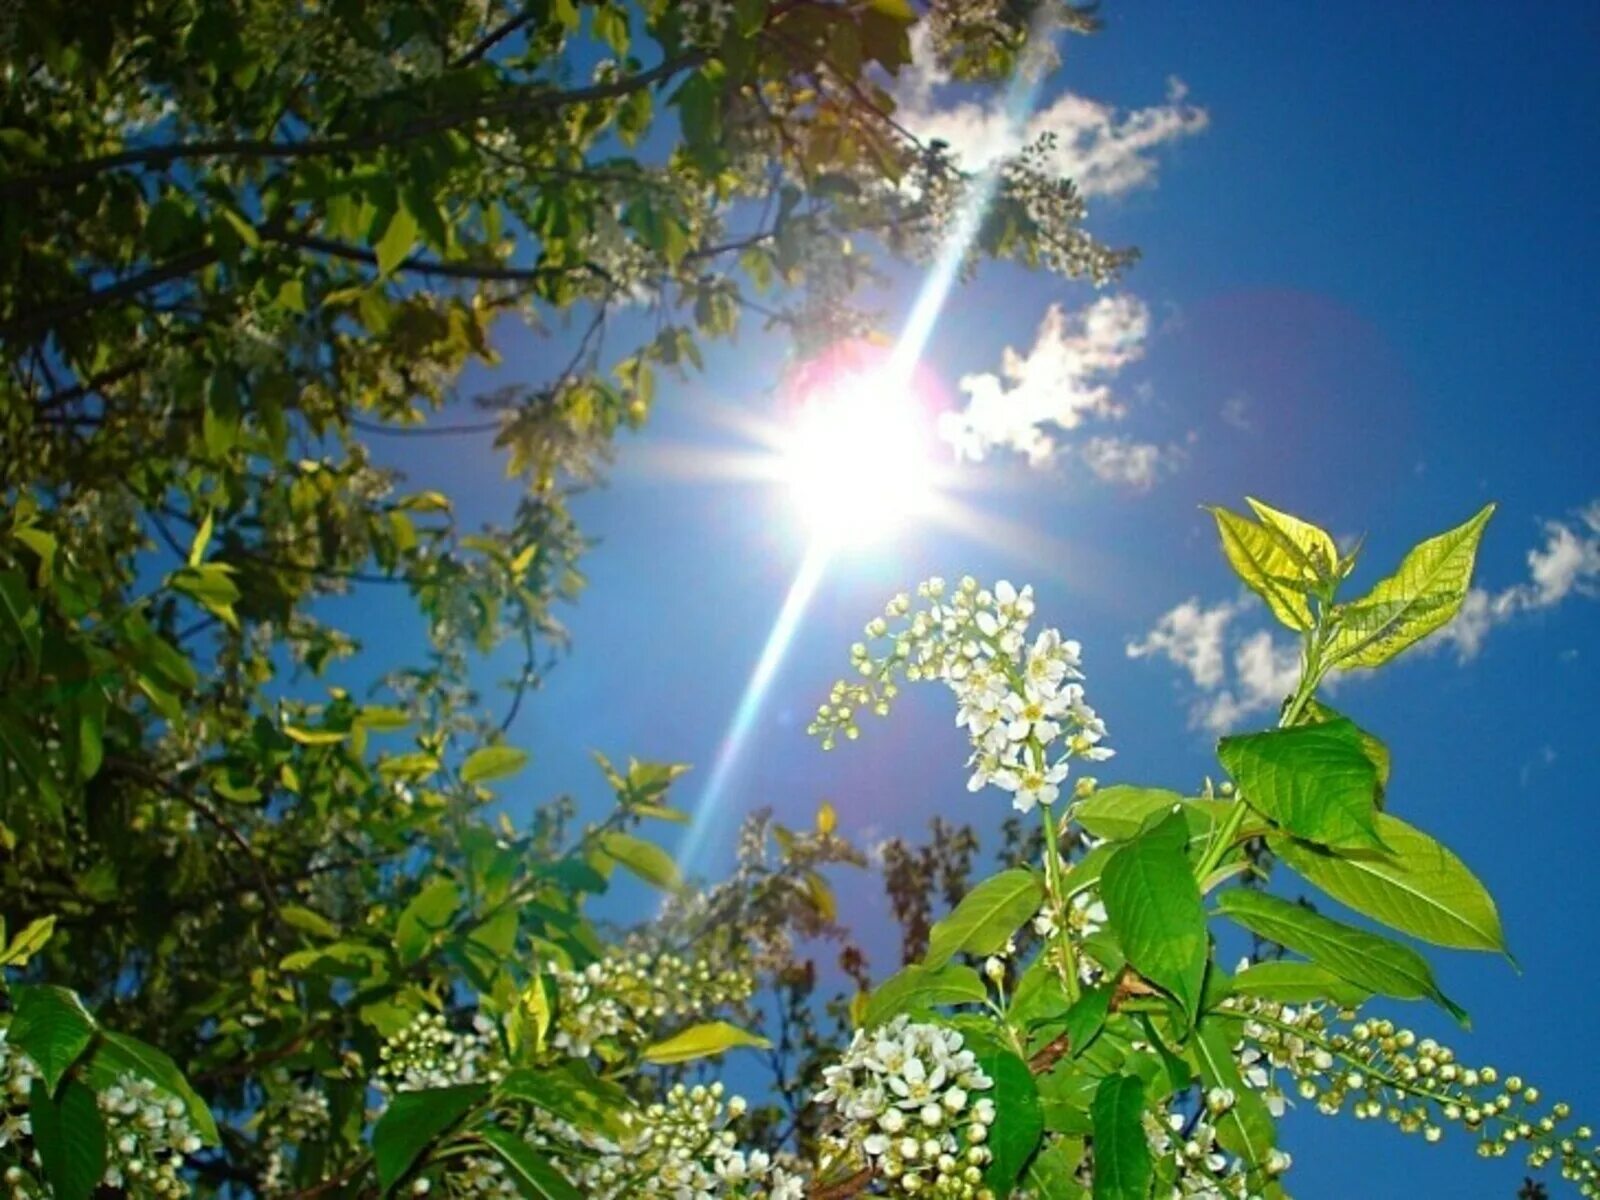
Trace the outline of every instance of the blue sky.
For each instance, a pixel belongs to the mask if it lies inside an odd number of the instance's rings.
[[[1409,545],[1498,500],[1478,565],[1485,617],[1471,637],[1339,688],[1334,700],[1389,743],[1396,763],[1389,808],[1455,848],[1495,892],[1522,974],[1489,957],[1439,951],[1441,982],[1475,1017],[1469,1036],[1416,1005],[1402,1014],[1473,1059],[1520,1071],[1600,1122],[1600,1089],[1586,1032],[1600,980],[1600,875],[1593,870],[1596,676],[1596,534],[1580,512],[1599,498],[1596,318],[1592,180],[1600,176],[1600,9],[1546,4],[1513,16],[1501,5],[1174,5],[1108,3],[1103,35],[1071,42],[1059,87],[1117,108],[1114,123],[1141,109],[1155,128],[1176,110],[1204,109],[1205,126],[1151,147],[1139,186],[1091,197],[1090,228],[1110,243],[1139,245],[1145,258],[1111,293],[1134,298],[1147,316],[1135,359],[1083,386],[1102,386],[1126,414],[1055,434],[1056,462],[1040,470],[999,449],[969,475],[974,506],[1009,523],[984,540],[924,526],[830,565],[752,728],[695,867],[712,874],[725,865],[739,816],[764,804],[798,823],[831,798],[846,832],[865,840],[921,833],[936,812],[993,830],[1007,807],[999,793],[966,794],[963,742],[943,692],[913,688],[890,723],[868,725],[860,742],[824,756],[803,729],[864,621],[893,592],[931,573],[1034,582],[1040,618],[1084,642],[1090,692],[1120,753],[1100,777],[1188,788],[1216,769],[1206,720],[1224,691],[1244,707],[1272,656],[1255,634],[1269,626],[1261,606],[1242,602],[1199,505],[1255,495],[1367,542],[1357,587],[1385,574]],[[610,486],[580,501],[584,526],[603,541],[586,562],[591,588],[568,616],[576,645],[511,730],[536,756],[525,804],[568,790],[596,809],[604,800],[589,750],[695,763],[678,801],[694,802],[804,549],[804,533],[777,489],[672,477],[658,469],[663,446],[728,442],[715,406],[768,413],[780,350],[752,329],[698,380],[666,389],[651,429],[623,445]],[[1514,1161],[1484,1165],[1458,1133],[1433,1148],[1393,1131],[1299,1110],[1287,1120],[1298,1197],[1511,1196],[1522,1174]],[[927,360],[954,396],[960,376],[997,372],[1005,346],[1027,358],[1051,304],[1067,321],[1097,298],[1088,286],[992,267],[950,297]],[[485,516],[510,503],[482,445],[432,443],[404,461],[419,482],[442,481]],[[882,975],[895,965],[886,905],[874,883],[840,878],[839,887]],[[1151,447],[1148,487],[1099,480],[1083,449],[1095,437]],[[1220,635],[1200,680],[1162,651],[1195,623],[1161,619],[1188,600]],[[497,383],[537,370],[550,347],[508,335]],[[902,314],[919,280],[908,274],[887,302]]]

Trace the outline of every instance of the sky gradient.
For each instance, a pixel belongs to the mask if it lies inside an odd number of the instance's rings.
[[[1388,573],[1408,546],[1498,501],[1479,560],[1481,626],[1438,651],[1336,686],[1333,700],[1392,747],[1390,809],[1458,851],[1495,893],[1522,974],[1490,956],[1435,952],[1442,984],[1475,1018],[1471,1035],[1415,1004],[1395,1013],[1474,1060],[1518,1071],[1600,1122],[1600,1093],[1586,1021],[1598,1017],[1600,877],[1594,870],[1599,534],[1581,512],[1599,498],[1594,203],[1587,181],[1600,176],[1600,8],[1549,3],[1514,17],[1501,5],[1182,5],[1107,3],[1103,34],[1070,42],[1064,71],[1040,105],[1087,129],[1060,90],[1117,107],[1103,152],[1135,175],[1101,173],[1088,225],[1108,243],[1138,245],[1143,261],[1103,296],[1122,297],[1124,325],[1095,334],[1072,323],[1098,296],[1089,286],[992,267],[950,295],[925,359],[955,407],[986,387],[1024,407],[1076,380],[1075,430],[1049,430],[1055,458],[1043,467],[999,446],[961,475],[962,497],[990,520],[975,533],[924,525],[828,565],[731,772],[693,867],[713,876],[727,864],[738,818],[761,805],[801,823],[828,797],[852,837],[919,836],[935,812],[993,831],[1007,811],[1001,793],[964,791],[964,740],[942,689],[910,688],[890,722],[867,724],[860,742],[823,755],[803,729],[864,623],[892,593],[934,573],[1034,583],[1039,617],[1084,642],[1089,698],[1107,720],[1118,755],[1099,778],[1192,789],[1215,768],[1213,722],[1233,708],[1238,728],[1270,723],[1249,701],[1274,664],[1265,608],[1241,598],[1199,504],[1260,497],[1347,536],[1367,534],[1357,589]],[[601,542],[585,563],[591,588],[567,615],[575,645],[510,730],[534,755],[524,806],[566,790],[596,813],[606,799],[589,751],[694,763],[677,802],[694,803],[805,550],[805,535],[778,488],[703,479],[672,448],[746,446],[720,412],[770,413],[782,348],[752,328],[688,384],[667,386],[649,430],[623,444],[609,486],[579,501],[579,519]],[[1523,1173],[1514,1159],[1486,1165],[1457,1130],[1439,1146],[1303,1107],[1287,1119],[1291,1192],[1302,1199],[1512,1196]],[[418,486],[444,482],[472,517],[506,511],[512,493],[487,470],[488,445],[449,441],[396,451]],[[894,968],[895,939],[875,881],[836,881],[880,977]],[[542,376],[553,346],[507,331],[503,366],[468,383]],[[896,329],[921,279],[905,272],[884,299]],[[1000,371],[1006,347],[1037,365],[1039,390]],[[1162,649],[1198,624],[1210,647],[1184,643],[1191,671]],[[1149,637],[1186,600],[1196,621],[1172,618],[1166,643]],[[1053,304],[1060,314],[1044,345],[1036,337]],[[514,666],[486,664],[485,682]]]

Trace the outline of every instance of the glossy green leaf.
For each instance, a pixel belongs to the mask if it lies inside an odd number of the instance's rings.
[[[386,1194],[410,1172],[431,1144],[455,1125],[488,1095],[488,1087],[480,1084],[458,1086],[396,1093],[375,1126],[373,1133],[373,1154],[381,1191]]]
[[[1096,1088],[1091,1108],[1093,1127],[1094,1165],[1093,1200],[1147,1200],[1152,1174],[1152,1160],[1142,1121],[1145,1099],[1145,1084],[1138,1076],[1119,1074],[1106,1076]]]
[[[1455,617],[1467,595],[1479,542],[1496,505],[1488,504],[1465,523],[1417,545],[1406,555],[1395,574],[1377,584],[1367,595],[1340,608],[1340,628],[1329,647],[1328,661],[1345,669],[1380,666]]]
[[[1183,796],[1166,789],[1114,785],[1098,789],[1073,809],[1073,816],[1082,827],[1096,837],[1112,840],[1125,840],[1136,836],[1151,817],[1164,810],[1170,811],[1183,802]]]
[[[7,1034],[9,1042],[27,1053],[37,1064],[52,1093],[56,1090],[65,1074],[88,1047],[96,1032],[96,1023],[74,992],[68,989],[49,985],[17,986],[15,990],[15,1014]]]
[[[962,964],[948,963],[934,969],[913,963],[888,978],[871,993],[864,1010],[862,1023],[865,1028],[875,1026],[900,1013],[925,1010],[942,1005],[983,1002],[988,994],[983,981],[976,971]]]
[[[518,1135],[495,1126],[487,1126],[478,1133],[505,1165],[507,1178],[513,1181],[521,1195],[539,1200],[580,1200],[581,1194],[535,1147]]]
[[[1208,954],[1205,913],[1200,892],[1184,850],[1189,832],[1183,815],[1176,813],[1121,848],[1105,867],[1100,886],[1111,929],[1116,933],[1127,960],[1140,974],[1172,995],[1192,1019],[1198,1007]]]
[[[1376,769],[1363,748],[1359,731],[1348,720],[1342,720],[1225,738],[1219,743],[1218,756],[1250,805],[1284,829],[1311,842],[1338,848],[1382,848],[1382,841],[1373,826],[1378,783]]]
[[[1390,851],[1336,854],[1287,838],[1272,838],[1271,847],[1287,865],[1340,902],[1397,930],[1435,944],[1457,948],[1507,952],[1498,911],[1488,891],[1459,858],[1429,836],[1390,814],[1376,815],[1378,833]]]
[[[1313,963],[1284,960],[1256,962],[1233,977],[1228,990],[1234,994],[1272,999],[1293,1004],[1322,1001],[1353,1008],[1367,1002],[1372,993]]]
[[[100,1183],[106,1164],[106,1132],[94,1092],[76,1080],[68,1081],[56,1096],[41,1077],[33,1082],[28,1108],[33,1144],[41,1160],[45,1177],[56,1200],[88,1200]]]
[[[1037,876],[1029,870],[1018,868],[1002,872],[980,883],[965,895],[953,911],[932,927],[923,964],[930,968],[941,966],[958,952],[980,955],[992,954],[1001,949],[1023,924],[1035,915],[1043,899],[1043,888]]]
[[[619,1084],[597,1077],[586,1062],[570,1060],[555,1068],[517,1068],[508,1072],[497,1087],[498,1095],[534,1104],[559,1119],[614,1139],[622,1138],[629,1129],[628,1114],[632,1107],[629,1097]]]
[[[995,1103],[996,1119],[990,1129],[987,1144],[992,1157],[984,1172],[984,1185],[999,1197],[1009,1195],[1024,1166],[1033,1154],[1043,1130],[1043,1119],[1037,1086],[1027,1064],[1013,1052],[997,1045],[984,1045],[970,1038],[967,1042],[985,1073],[993,1080],[993,1087],[982,1094]]]
[[[1265,1168],[1275,1143],[1276,1130],[1269,1110],[1261,1096],[1245,1084],[1232,1050],[1240,1032],[1237,1023],[1207,1016],[1199,1022],[1191,1042],[1201,1077],[1207,1089],[1220,1088],[1232,1093],[1235,1102],[1214,1119],[1218,1140],[1225,1149],[1238,1156],[1254,1174]]]
[[[1465,1012],[1441,992],[1425,959],[1413,949],[1372,933],[1327,918],[1304,907],[1258,891],[1236,888],[1221,893],[1218,910],[1250,931],[1297,952],[1353,983],[1372,992],[1402,999],[1432,999],[1465,1026],[1469,1023]]]
[[[722,1054],[729,1050],[743,1047],[766,1048],[771,1044],[766,1039],[724,1021],[710,1021],[694,1025],[648,1047],[643,1052],[644,1060],[658,1064],[680,1063]]]
[[[1083,1137],[1055,1136],[1038,1153],[1029,1165],[1024,1178],[1024,1185],[1037,1200],[1087,1200],[1091,1193],[1077,1181],[1076,1174],[1084,1156],[1085,1146]]]

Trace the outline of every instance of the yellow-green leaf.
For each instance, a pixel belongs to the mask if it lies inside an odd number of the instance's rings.
[[[608,831],[599,838],[599,848],[606,855],[646,882],[665,890],[674,891],[681,887],[681,876],[677,865],[666,851],[653,843],[620,831]]]
[[[525,766],[529,757],[526,751],[505,745],[484,746],[472,752],[463,763],[460,776],[467,785],[491,781],[513,775]]]
[[[1310,584],[1289,552],[1265,527],[1225,508],[1213,507],[1208,509],[1216,520],[1225,555],[1243,582],[1262,597],[1278,620],[1298,632],[1312,628],[1312,618],[1307,597]]]
[[[1327,652],[1328,663],[1345,668],[1379,666],[1456,617],[1467,594],[1479,542],[1496,505],[1489,504],[1460,526],[1420,543],[1408,553],[1395,574],[1377,584],[1366,596],[1340,608],[1340,626]]]
[[[771,1044],[765,1039],[724,1021],[712,1021],[694,1025],[645,1049],[643,1056],[646,1061],[658,1064],[679,1063],[721,1054],[731,1049],[742,1047],[765,1048]]]

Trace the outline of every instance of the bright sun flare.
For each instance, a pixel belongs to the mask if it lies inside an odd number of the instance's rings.
[[[816,539],[835,545],[862,545],[886,534],[926,507],[933,493],[935,474],[928,415],[909,382],[887,370],[846,375],[807,396],[784,440],[783,471],[796,506]]]

